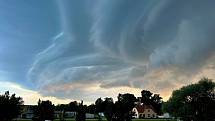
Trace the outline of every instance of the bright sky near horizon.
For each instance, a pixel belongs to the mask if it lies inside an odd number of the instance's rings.
[[[72,100],[83,100],[88,104],[95,101],[99,97],[115,97],[120,93],[132,93],[139,97],[142,89],[146,89],[160,94],[166,101],[173,90],[185,85],[196,82],[205,76],[215,80],[215,38],[214,34],[215,28],[215,0],[92,0],[22,0],[16,1],[12,0],[0,1],[0,95],[8,90],[18,95],[23,97],[26,104],[36,104],[39,98],[44,99],[49,99],[56,104],[63,103],[67,103]]]

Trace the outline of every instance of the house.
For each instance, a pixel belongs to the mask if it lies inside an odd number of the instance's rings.
[[[76,116],[76,112],[64,111],[66,112],[62,111],[55,111],[55,114],[54,115],[56,119],[63,118],[61,117],[68,118],[74,118]]]
[[[157,114],[154,109],[152,105],[144,105],[143,103],[139,103],[141,104],[138,104],[134,107],[132,111],[134,115],[132,116],[135,118],[157,118]]]
[[[34,115],[33,113],[34,107],[33,105],[23,105],[22,108],[22,112],[20,116],[18,117],[25,119],[32,119]]]
[[[74,118],[76,116],[76,112],[74,112],[66,111],[65,113],[65,117],[68,118]]]
[[[62,111],[54,111],[54,117],[57,118],[61,118],[61,117],[63,113]]]

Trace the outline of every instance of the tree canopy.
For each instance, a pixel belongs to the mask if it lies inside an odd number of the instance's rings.
[[[173,92],[169,100],[165,103],[164,104],[163,109],[165,112],[169,112],[171,114],[176,117],[180,117],[185,121],[191,121],[189,120],[198,121],[210,121],[215,120],[215,93],[214,91],[215,87],[215,83],[210,79],[206,78],[202,78],[199,82],[195,84],[191,84],[187,86],[185,86],[177,90],[173,91]]]
[[[147,90],[142,90],[141,93],[142,97],[141,98],[141,102],[146,105],[152,105],[156,112],[156,113],[161,114],[162,112],[161,107],[162,109],[162,103],[163,103],[162,99],[159,94],[154,94],[151,92]]]
[[[21,106],[22,106],[24,102],[21,97],[16,97],[16,95],[14,94],[10,95],[8,90],[7,92],[6,90],[5,94],[1,95],[0,96],[0,121],[10,121],[14,118],[16,118],[20,113],[21,115],[21,108],[22,110]]]
[[[116,121],[131,121],[132,117],[131,110],[132,112],[132,110],[135,106],[135,102],[137,101],[135,96],[132,94],[127,93],[125,94],[119,94],[118,97],[118,101],[115,103],[116,107],[116,111],[115,118],[116,116]]]
[[[75,120],[78,121],[85,121],[86,120],[86,116],[85,113],[86,115],[87,106],[85,105],[83,105],[83,101],[80,102],[82,103],[79,103],[76,109],[76,114],[77,112]]]
[[[54,118],[54,106],[51,101],[48,100],[44,101],[39,100],[38,103],[38,105],[34,111],[34,114],[36,118],[34,119],[40,121],[49,120],[53,120]]]
[[[125,94],[119,94],[118,96],[118,100],[114,103],[113,99],[106,97],[104,101],[100,98],[97,99],[95,103],[96,111],[97,113],[102,112],[103,112],[105,116],[108,121],[130,121],[131,119],[131,115],[130,111],[134,108],[136,100],[136,97],[132,94],[127,93]]]

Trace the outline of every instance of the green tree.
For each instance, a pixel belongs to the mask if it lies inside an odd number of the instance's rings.
[[[15,94],[12,94],[10,97],[9,91],[6,91],[4,95],[0,95],[0,121],[10,121],[14,118],[15,118],[20,114],[21,114],[22,107],[21,109],[21,107],[23,104],[24,103],[21,97],[16,97]]]
[[[215,93],[214,91],[215,87],[215,83],[210,79],[206,78],[202,78],[198,83],[189,85],[183,87],[178,90],[173,91],[172,95],[168,101],[164,103],[163,109],[165,112],[169,112],[171,114],[176,117],[180,117],[185,121],[191,121],[189,120],[198,121],[211,121],[215,120]]]
[[[39,100],[38,103],[38,104],[34,111],[34,115],[38,118],[33,119],[35,120],[42,121],[47,120],[51,120],[53,121],[54,117],[54,108],[55,108],[51,101],[47,100],[48,101],[43,101]]]
[[[145,104],[146,105],[152,105],[153,107],[156,111],[156,113],[161,114],[162,113],[162,109],[161,111],[162,108],[162,105],[163,101],[162,100],[162,96],[161,98],[159,94],[154,94],[151,92],[147,90],[142,90],[141,93],[142,97],[141,98],[141,102]]]
[[[105,97],[104,101],[100,98],[97,99],[95,103],[96,109],[96,113],[103,112],[105,117],[106,117],[107,121],[131,121],[131,111],[135,105],[136,99],[136,97],[132,94],[127,93],[125,94],[119,94],[118,97],[118,101],[115,102],[115,104],[112,98]],[[99,120],[101,120],[100,118]]]
[[[104,115],[108,121],[112,121],[113,116],[115,112],[114,107],[114,102],[112,98],[110,98],[106,97],[103,103],[104,109]]]
[[[131,112],[134,107],[135,107],[136,97],[132,94],[127,93],[125,94],[119,94],[118,96],[118,100],[115,104],[115,108],[116,112],[115,113],[115,118],[117,118],[113,120],[120,121],[131,121],[132,117],[132,113]]]
[[[104,113],[105,118],[106,116],[107,121],[112,121],[113,116],[115,112],[115,107],[113,106],[115,106],[112,98],[106,97],[104,100],[104,101],[100,98],[97,99],[95,103],[96,110],[96,114],[98,115],[98,120],[100,121],[102,120],[100,115],[99,114],[100,113],[102,113],[100,112]]]

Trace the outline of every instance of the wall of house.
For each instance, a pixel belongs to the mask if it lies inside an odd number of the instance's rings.
[[[135,118],[139,118],[139,114],[136,108],[133,108],[132,113],[133,111],[133,116],[131,117]]]
[[[146,109],[145,108],[144,113],[139,114],[139,118],[156,118],[157,116],[157,114],[151,109]]]

